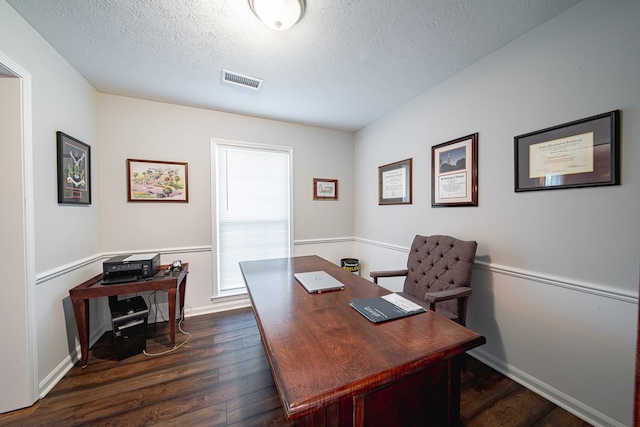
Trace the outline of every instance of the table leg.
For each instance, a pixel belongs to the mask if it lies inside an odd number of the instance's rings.
[[[78,335],[81,349],[81,367],[83,368],[87,366],[88,361],[89,339],[89,299],[81,299],[79,300],[72,300],[73,309],[78,331]]]
[[[450,425],[454,426],[458,426],[460,421],[460,403],[461,381],[461,365],[464,355],[464,353],[450,359],[449,366],[449,370],[450,396],[449,400],[450,408],[449,412],[450,414]]]
[[[176,288],[167,288],[168,298],[169,320],[169,326],[171,346],[175,348],[175,342],[176,308]]]
[[[184,311],[185,299],[187,283],[187,276],[185,275],[183,280],[181,284],[177,285],[179,286],[180,310],[180,318],[179,320],[183,321],[184,319]]]

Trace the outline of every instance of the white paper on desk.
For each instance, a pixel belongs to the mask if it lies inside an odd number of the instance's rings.
[[[398,307],[407,312],[424,311],[424,308],[395,293],[392,293],[387,295],[382,296],[382,298],[393,304]]]

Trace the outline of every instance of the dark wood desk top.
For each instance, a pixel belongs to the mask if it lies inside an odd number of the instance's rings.
[[[373,324],[349,305],[350,300],[384,295],[390,292],[317,256],[307,256],[272,260],[241,262],[241,267],[249,292],[277,388],[288,416],[293,419],[342,400],[399,380],[423,369],[432,363],[453,357],[487,342],[484,337],[432,312],[424,313],[380,324]],[[295,272],[324,270],[345,284],[345,290],[310,295],[292,276]]]
[[[179,284],[188,272],[188,263],[182,263],[182,271],[174,272],[164,273],[170,265],[161,265],[159,273],[154,276],[139,281],[105,285],[101,284],[102,274],[96,276],[69,290],[71,299],[85,299],[124,294],[167,289],[176,287],[176,279]]]

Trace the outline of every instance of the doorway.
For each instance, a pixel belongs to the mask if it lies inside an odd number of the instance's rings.
[[[34,222],[33,215],[31,114],[31,75],[0,52],[0,138],[4,160],[3,175],[7,180],[3,182],[2,220],[0,224],[0,257],[8,268],[3,269],[3,297],[0,301],[0,322],[4,342],[9,343],[0,349],[0,376],[4,384],[0,390],[0,412],[6,412],[32,405],[38,398],[38,377],[37,372],[35,319],[33,309],[35,302],[35,281],[33,239]]]

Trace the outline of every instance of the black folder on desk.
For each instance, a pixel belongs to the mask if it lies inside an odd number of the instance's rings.
[[[354,308],[369,320],[375,323],[379,323],[396,319],[427,311],[424,308],[408,300],[397,294],[388,294],[388,295],[372,298],[358,299],[350,301],[350,305]]]

